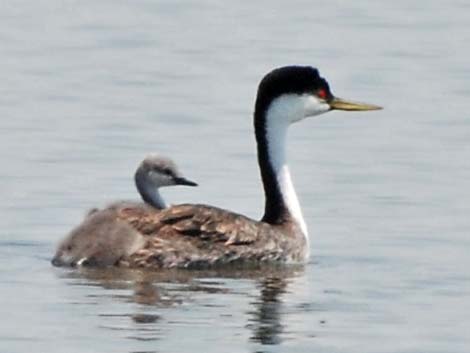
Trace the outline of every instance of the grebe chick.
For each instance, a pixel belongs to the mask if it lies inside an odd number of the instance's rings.
[[[133,253],[145,244],[145,238],[128,223],[120,218],[118,214],[140,214],[144,209],[146,213],[157,212],[167,206],[159,192],[160,187],[179,185],[198,186],[195,182],[189,180],[182,176],[174,162],[170,159],[156,154],[152,154],[146,157],[140,164],[135,173],[135,184],[142,198],[146,203],[123,201],[115,202],[103,209],[95,209],[90,210],[81,224],[72,230],[69,234],[59,245],[51,264],[57,266],[75,266],[79,265],[98,266],[108,266],[113,265],[120,259]]]
[[[184,177],[181,173],[172,159],[156,154],[150,154],[140,163],[134,175],[134,179],[136,187],[141,197],[145,204],[128,201],[119,201],[111,203],[108,207],[113,209],[135,207],[145,207],[145,205],[149,205],[156,209],[162,209],[167,207],[165,202],[158,190],[163,187],[180,185],[191,186],[197,186],[198,184]],[[92,214],[98,210],[97,208],[89,210],[88,215]]]

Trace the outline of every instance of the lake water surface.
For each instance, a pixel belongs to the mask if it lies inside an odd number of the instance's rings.
[[[408,352],[469,352],[470,343],[470,30],[470,6],[468,1],[258,1],[241,3],[209,1],[5,1],[0,8],[0,161],[0,187],[2,199],[0,206],[0,352],[40,352],[345,352],[349,353]],[[49,262],[59,240],[81,220],[87,209],[118,199],[136,199],[132,176],[137,163],[150,151],[172,156],[187,177],[198,181],[201,187],[164,190],[168,202],[202,202],[228,208],[255,218],[262,214],[263,202],[256,161],[251,115],[257,83],[271,68],[289,64],[317,65],[337,96],[383,105],[386,110],[368,113],[333,112],[291,127],[289,146],[290,163],[311,238],[311,262],[299,268],[269,268],[256,271],[192,272],[164,272],[72,270],[53,268]]]

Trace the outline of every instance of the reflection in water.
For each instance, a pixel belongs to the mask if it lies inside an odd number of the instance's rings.
[[[130,302],[139,304],[132,313],[97,313],[100,318],[111,319],[110,324],[102,325],[101,328],[116,331],[132,331],[126,338],[139,341],[148,341],[161,339],[162,329],[167,330],[171,324],[161,309],[177,307],[186,302],[194,303],[194,298],[197,293],[224,295],[233,294],[226,281],[235,279],[255,281],[260,292],[257,300],[250,303],[251,307],[248,311],[249,315],[249,322],[245,327],[251,330],[250,340],[265,345],[275,345],[281,342],[280,336],[283,330],[282,317],[280,308],[282,304],[281,297],[286,291],[288,280],[301,274],[303,270],[302,266],[284,268],[275,266],[248,270],[233,269],[202,271],[170,270],[158,272],[112,268],[106,269],[88,269],[84,268],[63,272],[61,276],[72,280],[69,284],[75,286],[97,286],[110,291],[100,292],[100,296],[87,296],[97,300],[104,298],[110,298],[118,302]],[[122,318],[129,318],[133,324],[129,328],[129,321],[123,323]],[[251,296],[251,290],[241,295]],[[202,305],[203,310],[207,310],[208,305]],[[157,309],[158,313],[151,312]]]
[[[137,303],[147,305],[153,305],[159,303],[157,302],[162,302],[162,297],[158,290],[151,282],[143,281],[139,281],[135,283],[133,300]]]
[[[162,307],[167,307],[182,303],[182,296],[178,294],[172,294],[161,284],[168,283],[172,283],[185,285],[198,288],[197,283],[193,283],[193,278],[187,272],[177,271],[156,272],[111,268],[102,269],[88,268],[81,268],[74,271],[69,271],[64,274],[65,278],[75,279],[79,279],[79,282],[74,281],[70,285],[91,286],[96,286],[112,290],[130,290],[130,294],[117,294],[113,291],[108,293],[105,292],[101,295],[123,301],[132,302],[143,305],[150,305]]]
[[[267,277],[261,281],[261,286],[260,300],[252,303],[255,309],[252,313],[252,319],[253,323],[248,326],[253,329],[253,334],[251,337],[252,340],[264,344],[279,344],[281,340],[279,336],[281,334],[283,327],[281,320],[280,307],[282,303],[279,297],[285,292],[286,284],[286,279],[281,277]]]

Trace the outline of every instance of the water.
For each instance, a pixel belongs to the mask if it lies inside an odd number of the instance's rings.
[[[12,1],[1,4],[0,127],[1,192],[0,289],[0,352],[23,352],[32,348],[40,352],[241,352],[467,352],[469,344],[470,277],[469,270],[470,127],[469,4],[465,1],[397,1],[389,2],[361,1],[352,2],[320,1],[230,3],[159,1]],[[171,202],[206,202],[259,218],[263,201],[256,163],[251,117],[256,86],[263,74],[274,67],[293,63],[317,65],[338,96],[379,104],[387,108],[381,112],[357,113],[333,112],[291,128],[289,153],[296,185],[311,235],[311,261],[302,268],[245,272],[152,274],[136,271],[76,271],[53,268],[49,262],[58,241],[81,220],[87,209],[117,199],[136,198],[131,178],[135,166],[149,152],[160,152],[173,157],[187,176],[201,183],[199,188],[175,188],[164,193]]]

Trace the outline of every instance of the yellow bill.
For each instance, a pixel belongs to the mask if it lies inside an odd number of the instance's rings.
[[[364,103],[350,101],[343,99],[335,97],[333,99],[328,102],[332,110],[356,111],[364,111],[379,110],[383,109],[382,107],[375,105]]]

